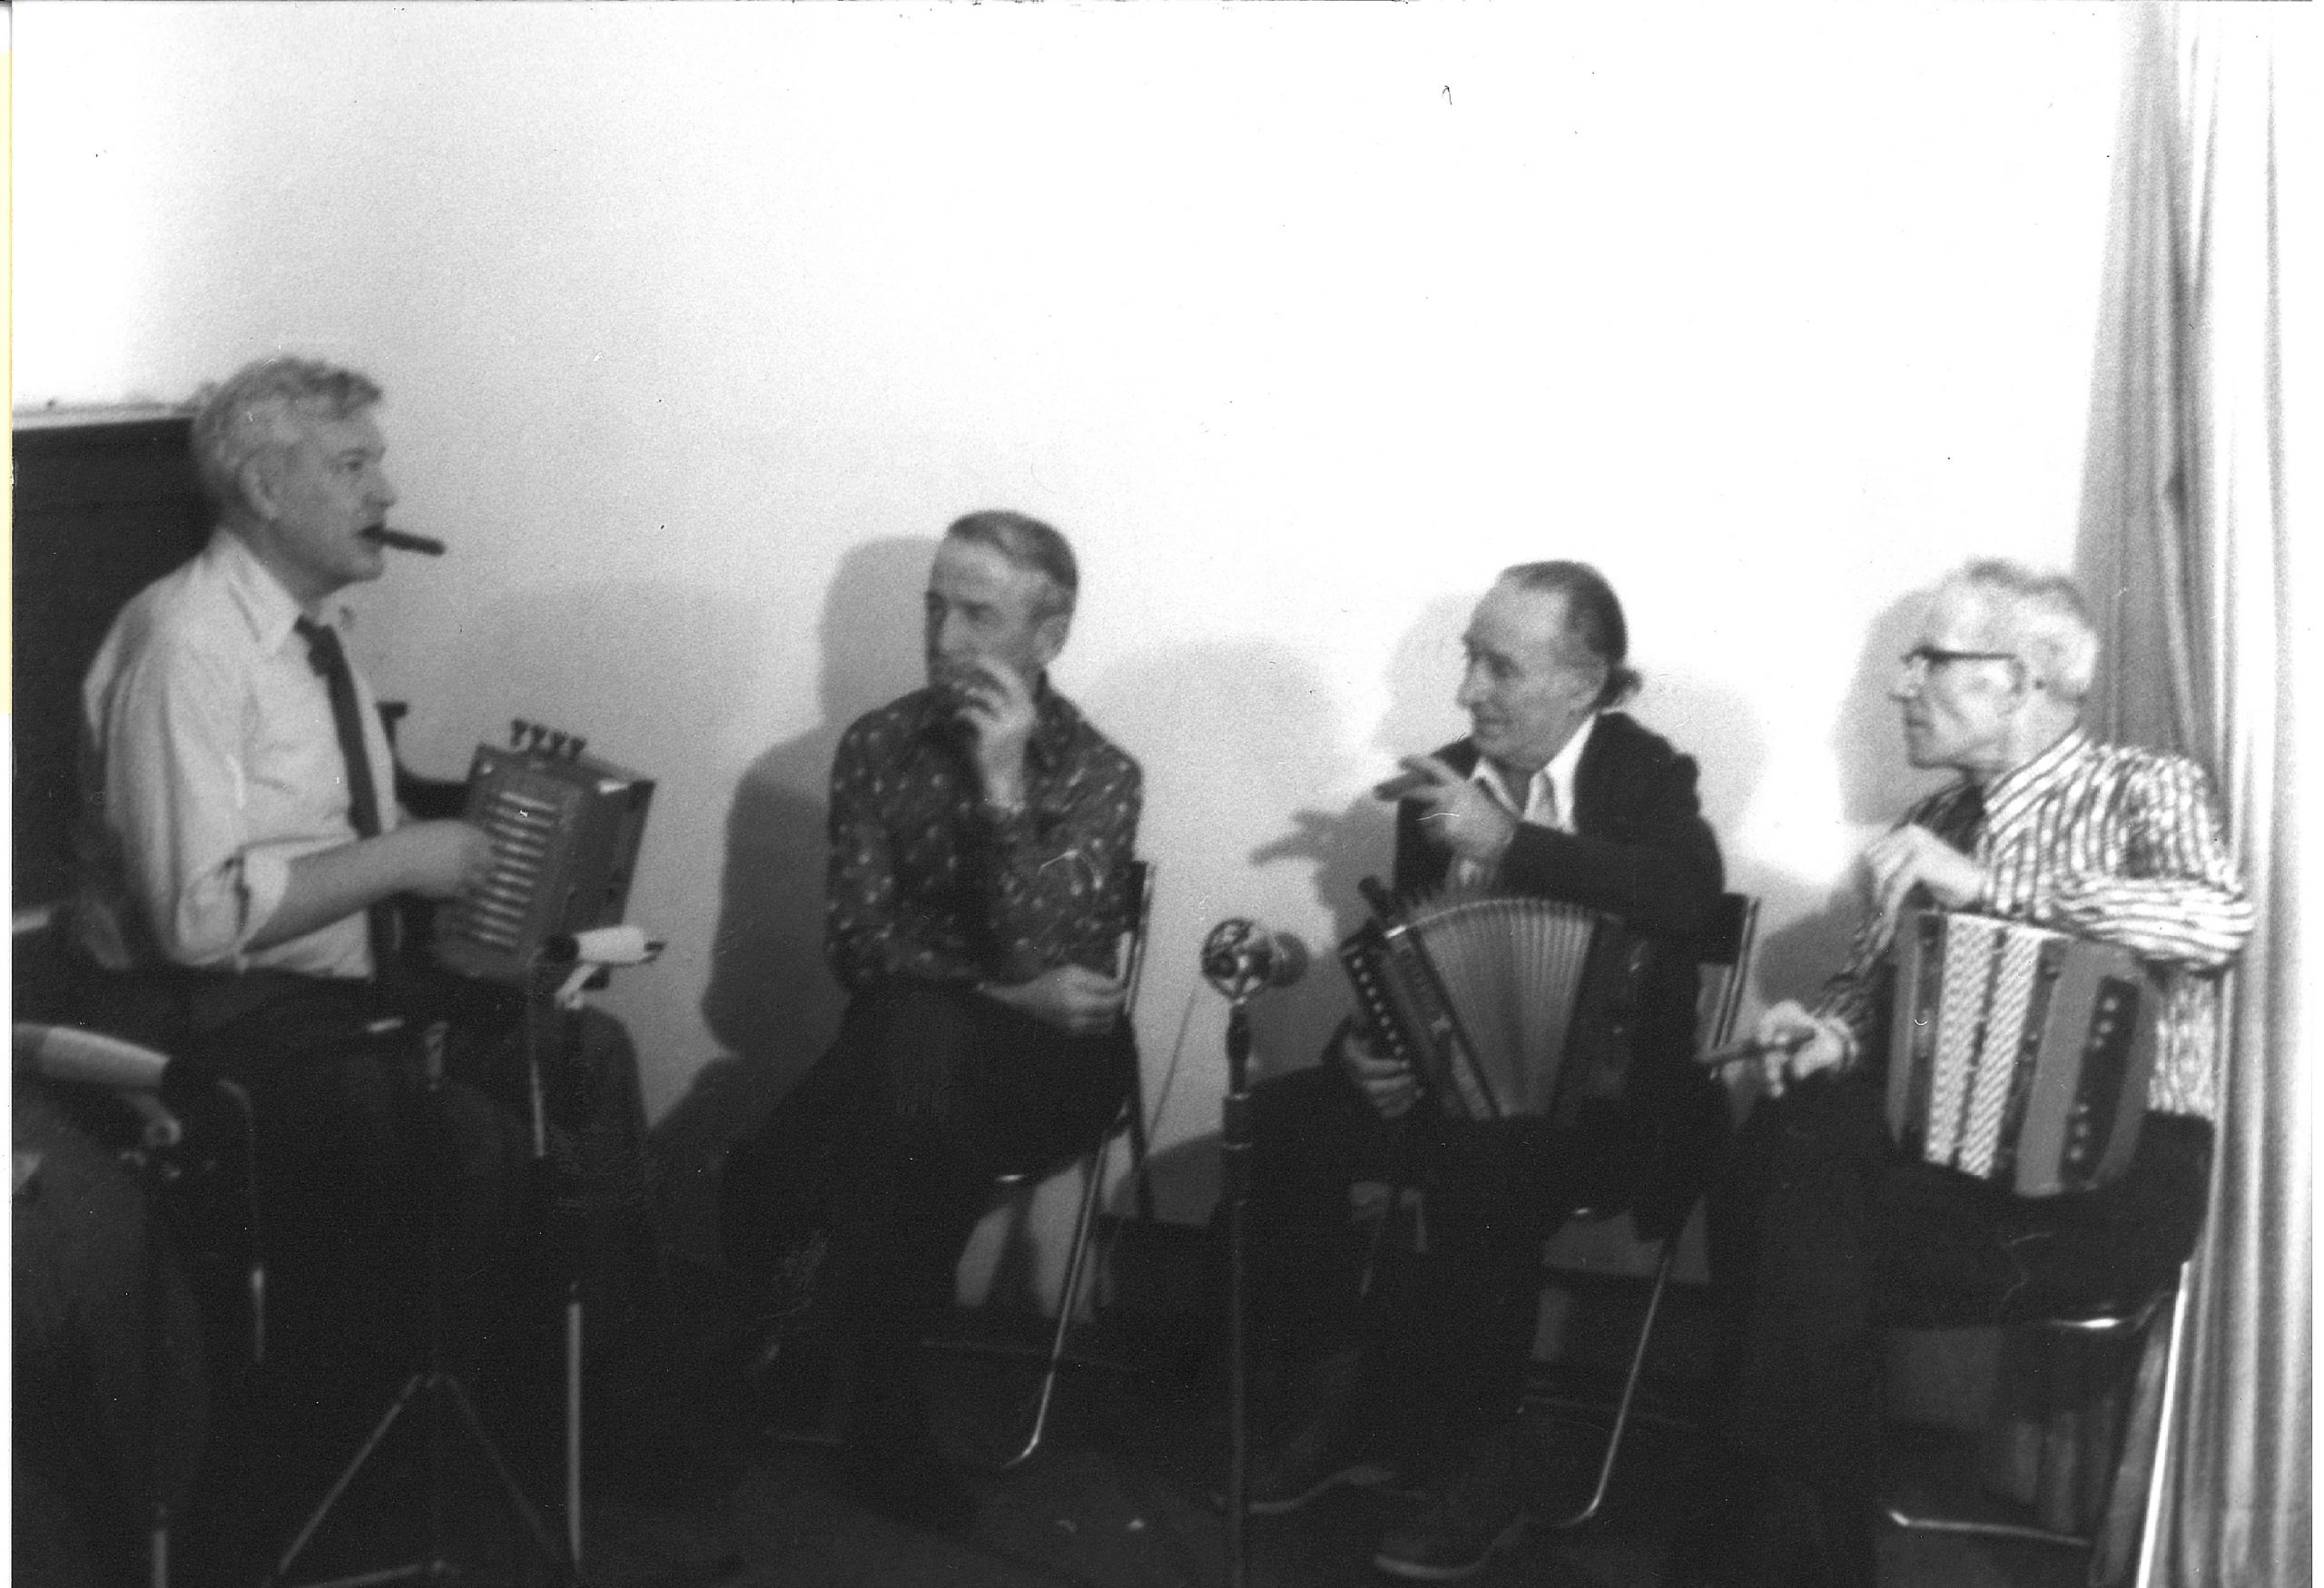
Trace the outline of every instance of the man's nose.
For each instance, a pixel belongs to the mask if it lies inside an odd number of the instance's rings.
[[[956,657],[966,654],[970,637],[968,626],[957,613],[940,613],[931,617],[931,646],[940,656]]]
[[[1901,703],[1909,701],[1919,695],[1921,686],[1919,670],[1910,664],[1901,665],[1888,691],[1888,697],[1893,701]]]
[[[382,509],[391,507],[399,499],[398,493],[384,473],[376,473],[373,478],[371,498]]]
[[[1463,709],[1472,709],[1485,701],[1489,695],[1489,685],[1480,666],[1472,664],[1465,667],[1455,697],[1455,705]]]

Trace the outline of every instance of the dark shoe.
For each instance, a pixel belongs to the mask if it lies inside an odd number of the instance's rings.
[[[1413,1522],[1388,1530],[1375,1555],[1374,1566],[1388,1574],[1424,1582],[1459,1582],[1484,1569],[1495,1554],[1517,1544],[1530,1522],[1525,1504],[1531,1474],[1520,1455],[1514,1429],[1497,1429],[1477,1441],[1451,1473],[1441,1497]]]
[[[1349,1417],[1336,1408],[1311,1412],[1295,1423],[1284,1437],[1251,1451],[1246,1484],[1246,1512],[1256,1516],[1293,1513],[1334,1486],[1371,1487],[1392,1482],[1397,1474],[1394,1460],[1352,1425]]]
[[[1728,1467],[1715,1470],[1706,1498],[1681,1530],[1672,1550],[1667,1581],[1679,1588],[1835,1588],[1845,1583],[1872,1583],[1877,1572],[1869,1521],[1851,1531],[1834,1524],[1833,1511],[1811,1487],[1794,1480]]]
[[[845,1470],[846,1490],[859,1504],[903,1524],[934,1532],[957,1533],[968,1530],[977,1516],[977,1501],[953,1471],[931,1452],[926,1460],[850,1455]]]
[[[966,1531],[977,1514],[977,1501],[939,1450],[916,1402],[884,1406],[859,1416],[857,1433],[843,1453],[841,1470],[848,1493],[862,1505],[902,1524],[938,1532]]]
[[[823,1298],[820,1280],[829,1249],[829,1237],[817,1229],[785,1246],[770,1273],[753,1287],[743,1370],[745,1381],[755,1385],[773,1371],[785,1356],[798,1355],[804,1342],[812,1351],[824,1331],[828,1308],[818,1305]]]

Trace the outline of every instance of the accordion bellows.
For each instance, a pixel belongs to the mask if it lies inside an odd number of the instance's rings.
[[[1963,912],[1907,912],[1896,937],[1897,975],[1887,1076],[1887,1110],[1891,1131],[1904,1149],[1927,1161],[2004,1183],[2019,1195],[2040,1196],[2093,1189],[2120,1175],[2134,1149],[2154,1055],[2161,996],[2141,962],[2128,950],[2013,921]]]
[[[1642,943],[1619,919],[1557,901],[1472,890],[1453,890],[1400,903],[1369,878],[1364,888],[1377,916],[1341,944],[1341,958],[1368,1022],[1390,1051],[1414,1069],[1447,1115],[1469,1119],[1541,1115],[1566,1124],[1584,1098],[1618,1096],[1627,1070],[1629,1019],[1645,950]]]

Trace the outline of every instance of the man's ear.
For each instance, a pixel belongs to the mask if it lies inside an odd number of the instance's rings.
[[[1034,630],[1033,636],[1040,666],[1045,668],[1063,651],[1069,632],[1070,616],[1064,613],[1054,613],[1038,621]]]
[[[244,459],[236,473],[235,479],[244,503],[259,519],[271,522],[277,516],[279,498],[274,488],[274,472],[271,456],[262,450]]]

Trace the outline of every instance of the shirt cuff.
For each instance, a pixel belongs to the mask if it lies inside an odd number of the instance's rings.
[[[242,908],[241,926],[235,942],[234,968],[241,971],[249,942],[278,911],[288,891],[290,861],[300,850],[287,848],[255,848],[243,852],[239,863]]]

